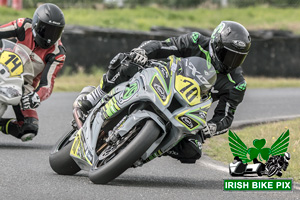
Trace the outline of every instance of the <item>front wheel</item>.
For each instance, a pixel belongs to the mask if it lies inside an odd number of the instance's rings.
[[[64,175],[73,175],[80,171],[81,170],[79,167],[70,155],[70,153],[74,139],[71,139],[76,130],[74,129],[73,129],[61,138],[59,140],[55,145],[50,154],[49,158],[49,162],[51,167],[57,174]]]
[[[117,177],[134,164],[146,151],[155,141],[159,135],[160,129],[156,123],[152,120],[148,120],[139,132],[133,134],[133,138],[128,141],[130,142],[124,142],[121,148],[113,154],[104,160],[98,160],[90,171],[89,176],[90,180],[94,183],[99,184],[105,184],[109,182]],[[102,152],[107,151],[108,152],[112,147],[108,145]]]

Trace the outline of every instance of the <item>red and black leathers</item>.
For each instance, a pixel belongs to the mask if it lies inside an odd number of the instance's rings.
[[[219,100],[218,104],[214,112],[214,117],[209,121],[217,124],[217,131],[221,131],[230,127],[234,118],[234,114],[237,107],[242,101],[243,99],[246,87],[246,83],[242,73],[242,69],[243,68],[239,67],[227,74],[217,73],[217,80],[215,85],[212,90],[212,97],[214,101]],[[172,37],[164,41],[147,41],[141,44],[139,48],[145,49],[147,57],[150,59],[166,58],[170,55],[174,55],[178,57],[182,57],[199,56],[205,59],[215,65],[209,54],[209,46],[210,38],[202,35],[198,32],[194,32],[176,37]]]
[[[36,45],[32,32],[32,20],[28,18],[20,18],[16,20],[4,25],[0,26],[0,39],[13,39],[25,49],[30,56],[33,64],[34,72],[34,77],[24,77],[25,82],[24,89],[24,94],[28,94],[30,92],[36,92],[42,101],[46,100],[51,94],[53,89],[55,79],[58,72],[63,66],[66,56],[66,51],[62,44],[60,40],[59,40],[53,45],[49,49],[44,49]],[[6,126],[5,130],[1,129],[6,133],[11,134],[19,138],[26,132],[37,133],[38,129],[38,118],[37,113],[35,109],[24,110],[24,111],[20,109],[20,105],[13,108],[17,118],[17,122],[11,123]],[[16,129],[19,129],[18,133],[17,134]]]

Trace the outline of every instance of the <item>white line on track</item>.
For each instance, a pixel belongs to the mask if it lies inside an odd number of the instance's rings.
[[[217,169],[215,170],[221,171],[227,173],[229,173],[229,168],[227,168],[223,166],[218,165],[208,161],[205,161],[200,163],[210,168]]]

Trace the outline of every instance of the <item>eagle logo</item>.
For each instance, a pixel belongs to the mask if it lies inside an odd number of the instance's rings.
[[[264,160],[266,161],[268,160],[270,155],[274,156],[279,155],[284,156],[284,153],[288,151],[287,150],[289,145],[289,130],[286,130],[288,131],[282,133],[280,137],[272,144],[271,148],[265,148],[266,140],[264,139],[257,139],[253,140],[253,147],[248,148],[244,143],[238,136],[237,134],[229,130],[229,137],[228,137],[230,149],[234,157],[238,156],[242,161],[243,163],[247,163],[252,161],[256,158],[259,158],[260,161]]]

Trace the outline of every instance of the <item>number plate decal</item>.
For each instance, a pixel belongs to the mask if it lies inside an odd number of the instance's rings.
[[[3,51],[1,54],[0,61],[2,65],[6,66],[9,72],[11,77],[13,77],[18,76],[22,74],[24,69],[23,68],[23,64],[21,58],[16,54],[12,52],[7,51]]]
[[[184,100],[188,102],[188,104],[192,106],[200,103],[201,102],[201,98],[200,93],[201,91],[199,86],[197,82],[194,80],[190,78],[182,76],[183,75],[177,75],[175,81],[175,88],[177,92],[181,95]]]

